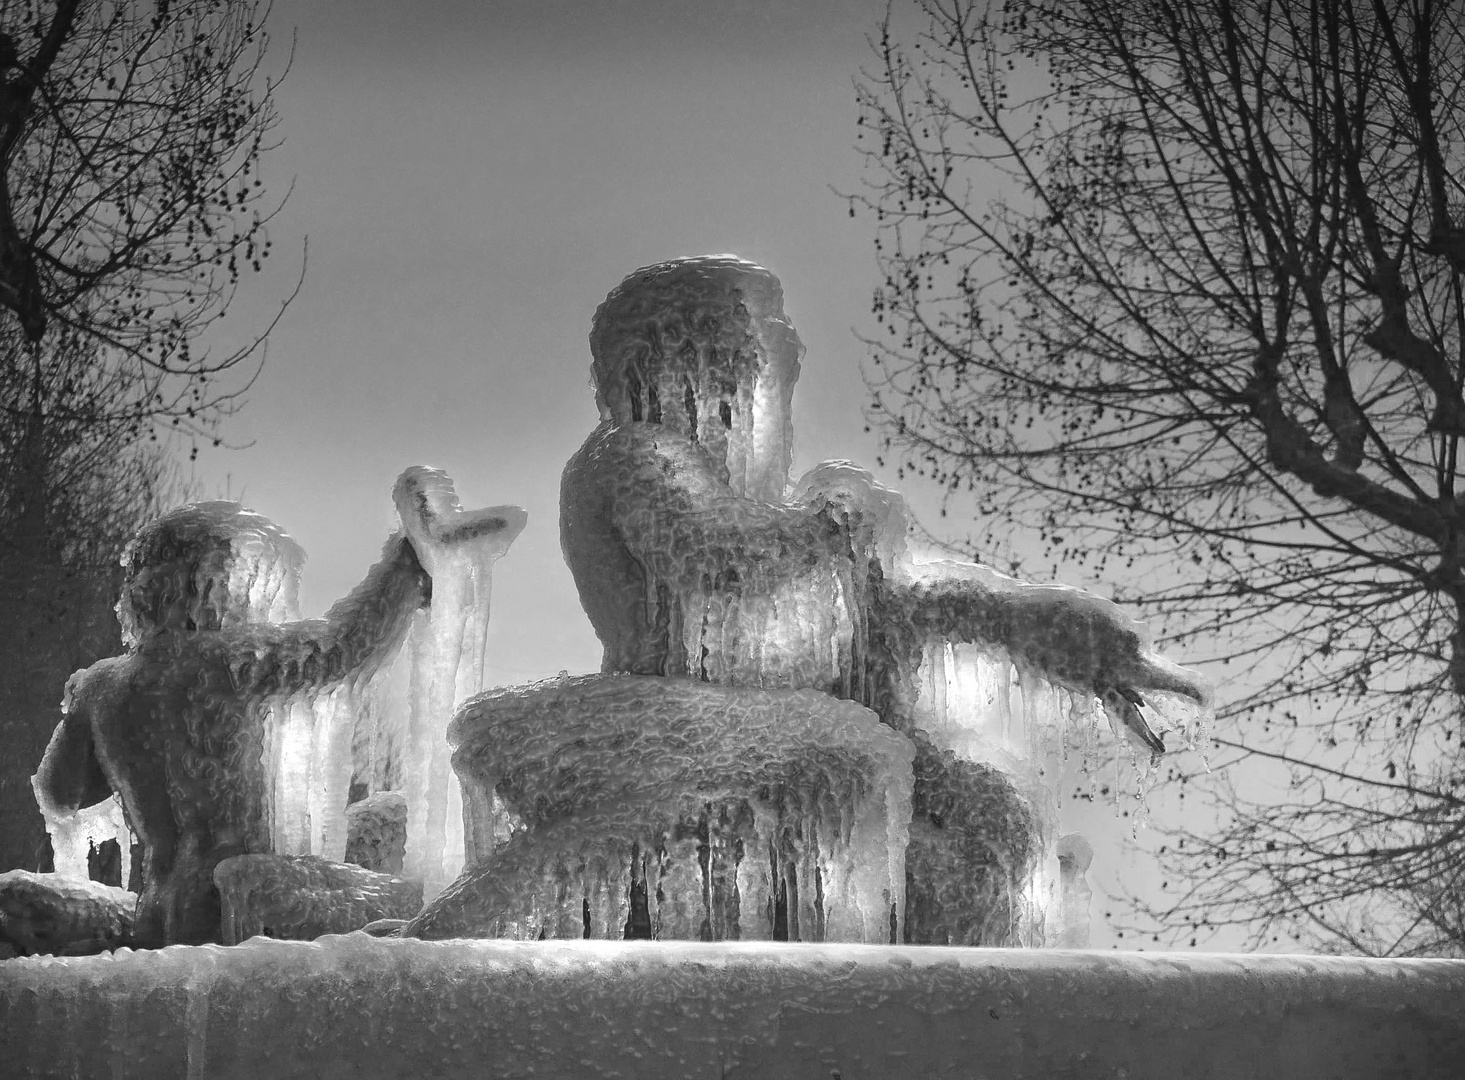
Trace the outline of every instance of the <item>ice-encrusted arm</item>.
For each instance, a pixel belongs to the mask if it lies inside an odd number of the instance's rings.
[[[75,675],[68,682],[62,705],[62,717],[30,782],[50,838],[56,872],[84,878],[88,876],[88,855],[91,847],[113,839],[119,844],[123,885],[130,879],[132,839],[123,809],[112,797],[111,787],[97,754],[89,711],[74,696]]]
[[[1158,699],[1185,700],[1205,714],[1212,706],[1213,688],[1200,673],[1172,663],[1154,651],[1148,629],[1110,601],[1080,589],[1059,585],[1026,583],[1004,576],[984,566],[951,562],[916,565],[893,590],[893,609],[886,617],[906,622],[922,638],[1000,647],[1018,666],[1025,666],[1052,683],[1097,698],[1157,754],[1165,750],[1163,738],[1152,731],[1139,710]]]
[[[852,539],[833,513],[823,507],[769,503],[736,495],[728,485],[726,471],[698,444],[651,424],[608,430],[596,451],[621,464],[615,474],[605,470],[601,476],[614,476],[617,486],[610,515],[624,544],[658,579],[675,580],[692,573],[719,576],[751,570],[769,577],[791,577],[806,571],[821,559],[850,556]]]
[[[84,713],[74,709],[67,709],[54,731],[31,783],[44,817],[66,814],[95,805],[111,796],[112,792],[95,754],[89,719]]]
[[[381,557],[349,595],[336,602],[324,617],[270,626],[245,628],[221,636],[229,639],[231,673],[237,690],[254,697],[296,693],[362,675],[368,676],[399,649],[411,625],[413,612],[430,601],[432,584],[409,540],[396,533],[385,543]]]
[[[1024,583],[978,565],[942,562],[915,566],[900,602],[906,616],[919,631],[944,635],[950,641],[1001,646],[1017,661],[1031,664],[1050,680],[1078,689],[1102,690],[1119,687],[1154,690],[1184,696],[1202,705],[1209,704],[1212,692],[1209,683],[1197,673],[1167,661],[1154,652],[1147,629],[1111,601],[1071,586]]]

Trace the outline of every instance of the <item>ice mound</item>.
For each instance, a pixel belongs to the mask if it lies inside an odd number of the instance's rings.
[[[221,900],[221,940],[229,946],[259,934],[282,939],[310,940],[327,933],[347,933],[380,919],[408,918],[421,908],[422,886],[391,875],[376,873],[355,865],[329,862],[313,856],[260,854],[237,856],[221,861],[212,872]]]
[[[1007,947],[1043,945],[1048,899],[1040,881],[1035,885],[1053,823],[1044,819],[1042,801],[1020,791],[1006,772],[989,764],[972,761],[949,750],[938,750],[918,731],[915,740],[913,820],[906,854],[907,894],[903,942],[913,944]]]
[[[125,890],[80,877],[57,873],[34,873],[21,869],[0,874],[0,941],[8,941],[22,955],[46,954],[85,955],[131,945],[137,896]]]
[[[405,849],[407,810],[405,797],[397,791],[378,791],[349,806],[346,811],[348,836],[345,861],[380,873],[401,874]]]
[[[909,824],[912,745],[865,708],[818,692],[719,687],[688,679],[612,675],[569,678],[482,694],[463,707],[449,729],[456,769],[476,804],[498,804],[513,833],[487,828],[473,837],[477,863],[403,930],[407,936],[604,937],[888,941],[904,904],[904,852]]]

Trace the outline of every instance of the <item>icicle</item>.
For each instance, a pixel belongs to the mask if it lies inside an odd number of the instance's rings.
[[[275,758],[272,816],[272,851],[281,854],[309,854],[311,850],[311,835],[308,793],[312,760],[312,743],[314,716],[311,695],[297,694],[270,707],[274,747],[270,755]]]
[[[309,853],[337,863],[343,860],[346,846],[346,812],[353,766],[351,746],[357,714],[361,699],[353,686],[346,684],[330,692],[316,695],[311,702],[313,730],[312,734],[311,769],[307,791],[307,810],[310,827]]]

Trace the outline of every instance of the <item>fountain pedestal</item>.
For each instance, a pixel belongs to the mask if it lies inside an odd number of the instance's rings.
[[[299,943],[256,939],[233,948],[184,946],[83,958],[19,957],[0,966],[0,1071],[13,1076],[191,1078],[323,1077],[602,1077],[808,1080],[944,1076],[1190,1078],[1457,1077],[1465,1054],[1465,961],[1201,954],[1195,955],[755,943],[429,941],[375,939],[359,933]]]

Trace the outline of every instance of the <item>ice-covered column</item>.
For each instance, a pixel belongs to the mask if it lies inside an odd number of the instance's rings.
[[[418,467],[405,471],[394,493],[401,517],[420,559],[433,578],[431,610],[416,616],[411,636],[411,673],[403,775],[408,817],[404,877],[422,883],[425,897],[432,898],[459,873],[464,863],[464,819],[462,793],[451,765],[445,730],[459,702],[482,689],[493,566],[525,526],[527,516],[518,506],[500,506],[472,512],[462,510],[450,480],[442,471]]]

